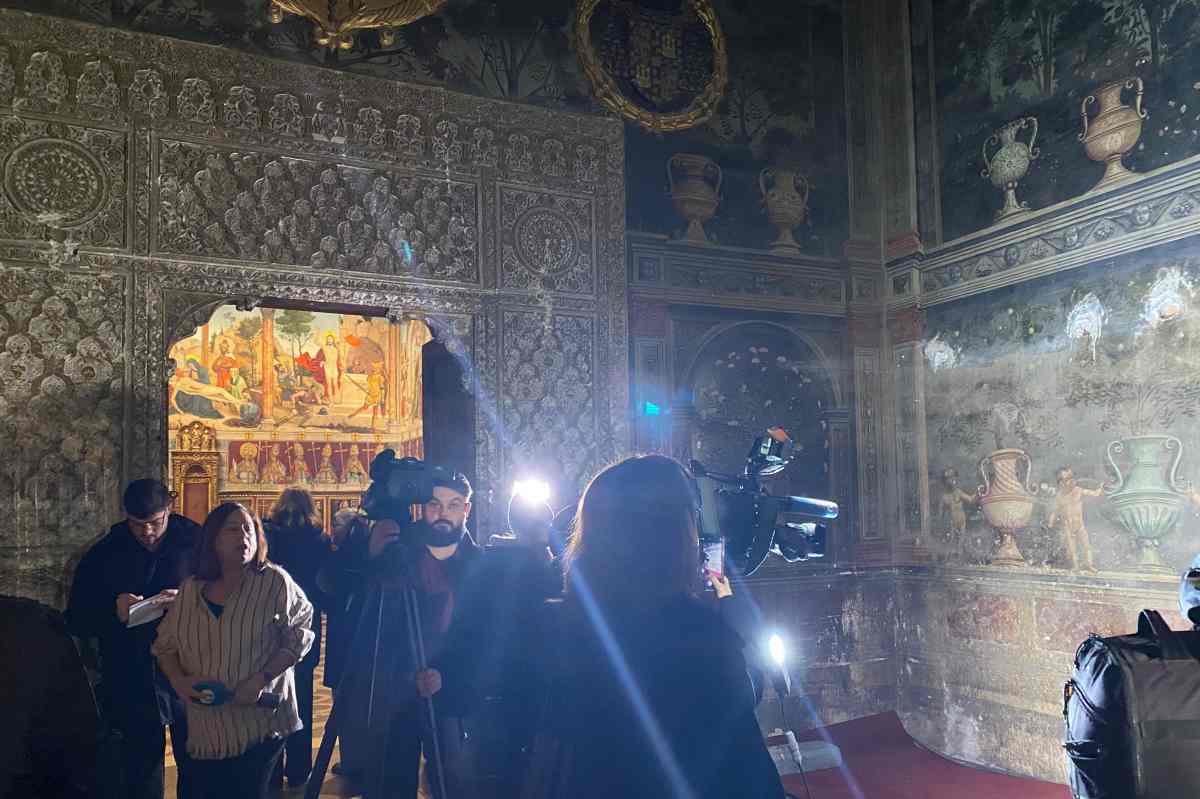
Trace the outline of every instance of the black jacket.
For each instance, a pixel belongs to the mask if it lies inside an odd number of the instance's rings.
[[[728,799],[784,799],[784,790],[754,715],[756,695],[747,672],[742,640],[714,611],[697,601],[681,597],[660,608],[600,617],[569,600],[562,608],[547,716],[539,735],[526,796],[542,799],[599,799],[613,796],[664,799]]]
[[[342,546],[335,555],[337,571],[356,577],[370,586],[362,602],[361,622],[356,624],[355,636],[346,658],[358,668],[357,679],[343,684],[348,690],[347,701],[354,713],[366,718],[371,649],[374,645],[376,620],[380,617],[381,592],[375,589],[382,584],[383,622],[378,669],[386,691],[376,690],[375,718],[417,710],[415,690],[409,685],[397,685],[396,679],[414,672],[400,588],[403,584],[401,562],[417,564],[428,555],[425,545],[413,542],[397,544],[402,548],[367,561],[368,536]],[[442,609],[441,601],[419,589],[418,600],[423,620],[423,638],[428,664],[442,674],[442,688],[435,698],[435,708],[440,715],[459,717],[468,714],[477,703],[468,665],[476,654],[469,628],[461,624],[463,610],[474,603],[465,598],[473,591],[472,580],[482,551],[468,533],[464,535],[455,554],[441,563],[454,594],[450,625],[445,631],[436,629],[435,619]]]
[[[312,646],[299,665],[310,669],[315,668],[320,658],[322,629],[321,614],[325,612],[327,603],[318,585],[318,575],[331,555],[330,541],[319,527],[305,525],[297,527],[280,525],[267,521],[265,528],[270,560],[285,569],[297,583],[313,605],[312,629],[316,636]]]
[[[58,612],[27,599],[0,597],[0,698],[0,708],[4,708],[4,720],[0,727],[0,799],[81,799],[96,795],[97,748],[99,725],[97,709],[81,659]]]
[[[163,723],[171,723],[178,703],[165,678],[159,673],[150,650],[156,636],[158,621],[127,629],[117,618],[115,608],[116,597],[123,592],[148,597],[170,588],[178,588],[182,580],[191,573],[193,552],[200,527],[185,517],[171,513],[166,533],[156,551],[150,552],[137,541],[125,521],[117,524],[84,555],[75,573],[66,614],[69,630],[79,638],[97,638],[100,645],[101,684],[98,692],[102,708],[109,722],[118,726],[157,719]]]

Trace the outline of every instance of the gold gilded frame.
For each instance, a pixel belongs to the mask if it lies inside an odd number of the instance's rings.
[[[591,19],[602,0],[581,0],[572,27],[572,38],[583,69],[594,90],[596,99],[605,107],[653,132],[671,132],[692,128],[711,117],[724,95],[729,80],[727,43],[714,8],[709,0],[683,0],[708,28],[714,52],[714,71],[708,84],[684,111],[665,113],[654,112],[638,106],[622,94],[615,80],[604,70],[591,43],[590,28]]]
[[[177,434],[177,448],[171,452],[171,486],[176,498],[178,512],[184,512],[183,502],[186,496],[185,486],[190,483],[198,483],[207,485],[209,511],[217,506],[220,458],[214,429],[199,422],[194,422],[182,427]],[[199,467],[200,474],[193,473],[193,467]]]

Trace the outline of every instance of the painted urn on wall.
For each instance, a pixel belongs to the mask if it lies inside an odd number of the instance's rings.
[[[1105,486],[1105,494],[1115,511],[1118,522],[1134,539],[1138,546],[1138,564],[1149,570],[1165,572],[1172,571],[1163,561],[1159,552],[1160,541],[1177,526],[1186,502],[1186,488],[1175,474],[1182,455],[1182,443],[1177,437],[1165,435],[1143,435],[1110,442],[1107,448],[1107,458],[1116,482]]]
[[[989,563],[993,565],[1010,566],[1024,565],[1025,561],[1017,546],[1015,538],[1017,532],[1027,527],[1034,509],[1036,489],[1029,484],[1031,472],[1031,458],[1021,449],[998,449],[981,459],[979,468],[985,483],[978,488],[979,505],[985,518],[999,536],[999,544]]]
[[[668,161],[667,170],[670,188],[670,196],[678,213],[689,223],[684,240],[695,243],[709,243],[702,225],[713,217],[718,206],[723,172],[717,164],[705,156],[694,154],[675,154]]]
[[[982,152],[985,167],[980,174],[990,180],[994,186],[1004,192],[1004,202],[995,219],[1000,221],[1028,211],[1028,204],[1017,201],[1015,188],[1028,171],[1032,162],[1040,153],[1035,144],[1038,131],[1038,123],[1035,117],[1024,117],[1010,122],[998,129],[985,141]],[[1027,143],[1017,138],[1020,132],[1031,127],[1032,129]],[[989,159],[988,153],[989,147],[997,147]]]
[[[808,180],[797,171],[767,167],[760,172],[759,183],[768,219],[778,232],[777,238],[770,246],[770,251],[782,254],[796,254],[802,251],[792,232],[795,227],[803,223],[807,217],[810,188]]]
[[[1083,129],[1078,138],[1083,142],[1089,159],[1105,163],[1105,172],[1092,191],[1135,176],[1133,172],[1123,165],[1121,158],[1134,147],[1142,131],[1142,120],[1148,116],[1141,106],[1144,90],[1141,78],[1135,77],[1104,85],[1083,99],[1081,107]],[[1135,107],[1126,106],[1122,100],[1122,91],[1136,87]],[[1094,118],[1089,119],[1088,107],[1096,102],[1100,109]]]

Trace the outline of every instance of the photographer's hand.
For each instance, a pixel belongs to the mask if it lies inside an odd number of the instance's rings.
[[[387,547],[399,540],[401,529],[398,523],[390,519],[384,519],[375,522],[371,530],[368,546],[368,554],[370,558],[374,558],[381,554]]]
[[[440,673],[435,669],[427,669],[416,673],[414,681],[418,695],[424,699],[428,699],[434,696],[441,690],[442,684],[442,678]]]

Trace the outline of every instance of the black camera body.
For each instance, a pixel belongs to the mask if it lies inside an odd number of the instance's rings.
[[[434,478],[442,471],[439,467],[432,467],[418,459],[409,457],[397,458],[394,450],[389,448],[382,451],[373,459],[369,471],[371,482],[361,501],[363,509],[372,521],[390,519],[403,526],[413,522],[412,507],[429,501],[433,495]]]
[[[775,554],[790,563],[825,557],[828,522],[838,517],[839,509],[836,503],[807,497],[770,495],[762,486],[762,479],[780,474],[794,458],[794,443],[780,428],[770,428],[766,435],[756,438],[747,457],[745,467],[741,475],[727,475],[711,471],[694,459],[690,465],[700,508],[699,521],[701,545],[723,541],[726,560],[738,574],[749,575],[759,568],[769,554]],[[799,516],[804,520],[779,523],[781,515]]]

